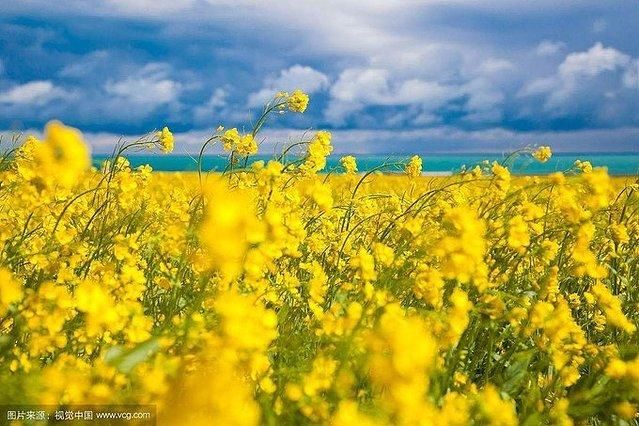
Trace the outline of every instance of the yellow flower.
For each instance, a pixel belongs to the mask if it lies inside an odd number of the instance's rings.
[[[330,423],[334,426],[350,426],[354,425],[367,426],[374,426],[379,424],[375,421],[359,411],[358,408],[357,403],[353,401],[341,401],[335,414]]]
[[[320,208],[323,211],[327,211],[332,208],[334,203],[331,188],[330,186],[325,184],[320,181],[315,181],[307,187],[305,191]]]
[[[605,373],[610,377],[616,379],[620,379],[626,376],[627,370],[627,364],[623,361],[617,358],[611,360],[606,368]]]
[[[373,244],[373,254],[376,262],[384,266],[388,267],[393,263],[395,256],[394,252],[392,248],[382,243],[377,242]]]
[[[606,286],[600,282],[597,282],[592,288],[592,293],[596,298],[599,305],[604,312],[607,320],[612,325],[622,329],[628,333],[633,333],[637,330],[635,324],[628,320],[622,311],[621,302],[618,298],[614,296]]]
[[[356,255],[350,259],[350,266],[358,272],[359,276],[363,281],[367,282],[375,280],[377,278],[377,274],[375,270],[375,265],[374,258],[371,254],[367,252],[365,248],[360,248]]]
[[[301,170],[307,174],[313,174],[323,170],[326,166],[326,157],[331,154],[333,148],[331,144],[331,140],[332,136],[330,132],[324,131],[319,131],[309,143],[308,148],[307,155],[304,162],[300,167]]]
[[[621,244],[625,244],[630,241],[630,237],[628,233],[627,229],[625,225],[621,223],[615,223],[610,226],[610,230],[613,239],[616,243]]]
[[[593,170],[592,164],[588,161],[586,161],[576,160],[574,164],[575,166],[576,167],[584,173],[591,173]]]
[[[114,332],[120,329],[124,326],[122,316],[113,297],[105,287],[96,282],[83,281],[76,289],[75,294],[77,301],[77,309],[87,314],[86,325],[87,334],[92,337],[99,335],[109,329]]]
[[[473,305],[470,301],[467,293],[459,288],[455,288],[449,298],[450,306],[447,310],[447,329],[444,333],[444,338],[445,346],[448,347],[456,345],[469,324],[469,314],[473,307]]]
[[[548,146],[540,146],[533,152],[533,156],[539,161],[543,163],[547,162],[552,156],[552,152],[550,147]]]
[[[247,156],[256,154],[258,150],[257,144],[252,134],[246,134],[241,137],[237,145],[236,149],[239,154]]]
[[[244,296],[232,290],[225,292],[218,297],[215,303],[215,308],[222,318],[222,332],[228,346],[232,346],[238,350],[247,351],[254,351],[266,349],[277,336],[277,315],[271,310],[265,309],[259,300],[252,295]]]
[[[477,217],[475,212],[469,208],[463,207],[456,207],[446,211],[443,222],[448,233],[439,242],[435,248],[435,254],[441,258],[441,272],[446,279],[456,279],[460,282],[465,283],[475,279],[479,283],[484,277],[486,270],[484,259],[486,246],[484,238],[485,226],[482,220]]]
[[[247,194],[241,191],[230,192],[227,186],[221,182],[217,182],[210,187],[205,217],[200,229],[200,239],[209,259],[211,266],[221,272],[228,281],[233,279],[242,271],[244,258],[251,242],[256,242],[263,238],[263,232],[253,207],[253,202]]]
[[[481,410],[489,425],[496,426],[514,426],[518,424],[516,412],[514,404],[510,401],[502,399],[497,389],[492,385],[488,385],[479,394],[479,399]]]
[[[307,424],[418,425],[515,424],[526,420],[567,426],[581,421],[581,409],[598,414],[600,422],[632,422],[638,401],[639,363],[635,350],[639,290],[636,286],[639,184],[608,176],[607,171],[579,163],[584,172],[540,176],[513,176],[505,166],[487,161],[456,177],[420,179],[421,159],[413,156],[405,171],[417,179],[372,173],[359,183],[355,157],[340,159],[345,174],[321,174],[333,149],[330,133],[321,131],[282,150],[278,157],[232,168],[241,157],[257,152],[256,132],[264,119],[248,134],[220,127],[216,134],[233,164],[223,173],[155,173],[148,167],[133,167],[124,156],[89,171],[88,151],[78,131],[50,123],[42,142],[30,136],[18,150],[3,157],[0,169],[0,363],[0,388],[40,403],[155,404],[167,424]],[[264,111],[277,114],[305,108],[304,94],[279,94]],[[148,139],[155,146],[169,152],[174,144],[168,128]],[[602,389],[607,398],[579,398]],[[524,375],[507,387],[512,372]],[[539,151],[542,162],[552,153]]]
[[[45,187],[58,185],[68,188],[79,183],[81,176],[90,168],[90,158],[89,151],[79,131],[73,128],[65,126],[61,122],[51,121],[45,128],[45,137],[44,142],[40,142],[33,138],[29,138],[20,152],[19,168],[22,175]]]
[[[309,96],[305,93],[298,89],[295,89],[292,93],[288,98],[288,104],[290,111],[297,112],[301,113],[305,112],[309,102]]]
[[[541,254],[542,258],[548,262],[553,261],[556,257],[559,251],[559,245],[557,242],[550,240],[544,240],[541,245]]]
[[[334,378],[334,374],[337,367],[337,363],[334,359],[320,355],[313,362],[312,371],[305,376],[302,388],[304,392],[307,396],[314,396],[321,391],[330,388]]]
[[[226,130],[221,137],[221,140],[223,144],[223,148],[227,151],[237,153],[244,156],[248,156],[256,154],[258,150],[258,147],[253,135],[249,133],[250,134],[241,135],[236,128],[231,128],[233,129]]]
[[[224,149],[229,152],[235,150],[235,148],[239,143],[240,139],[240,135],[236,127],[225,131],[221,137],[221,141],[222,141]]]
[[[405,317],[399,305],[388,305],[380,320],[377,328],[368,341],[368,348],[370,353],[369,370],[373,381],[379,388],[384,390],[381,394],[382,406],[401,419],[406,419],[400,423],[411,424],[415,423],[415,417],[426,415],[423,410],[413,411],[417,408],[425,408],[424,396],[429,384],[429,375],[435,367],[435,363],[437,359],[437,347],[436,342],[423,321],[416,317]]]
[[[495,183],[498,189],[505,192],[509,189],[511,180],[511,176],[510,172],[507,167],[505,167],[494,161],[491,170],[495,177],[496,178]]]
[[[417,298],[423,300],[435,308],[441,308],[443,301],[442,299],[444,283],[441,272],[436,269],[430,268],[423,268],[416,274],[413,290]]]
[[[0,267],[0,318],[9,306],[10,305],[21,300],[23,294],[22,287],[14,278],[9,270],[3,267]]]
[[[260,421],[260,409],[253,397],[253,389],[242,377],[235,367],[225,361],[213,360],[208,369],[185,376],[167,399],[171,402],[167,406],[166,412],[163,417],[168,424],[187,424],[197,426],[203,426],[215,424],[241,426],[251,426],[258,425]]]
[[[173,151],[174,147],[174,138],[171,132],[168,127],[164,127],[161,131],[157,132],[156,137],[158,138],[158,142],[161,148],[162,152],[169,153]]]
[[[412,178],[415,178],[421,175],[422,169],[422,160],[419,156],[415,155],[416,156],[411,157],[410,161],[406,164],[405,171],[408,176]]]
[[[530,243],[530,236],[527,224],[521,216],[518,215],[511,218],[508,223],[509,227],[508,232],[508,246],[513,249],[523,254]]]
[[[637,406],[627,401],[623,401],[615,404],[614,409],[617,414],[624,419],[630,421],[637,417],[638,413]]]
[[[346,174],[353,174],[357,172],[358,171],[357,167],[356,158],[353,156],[345,156],[340,159],[340,162]]]

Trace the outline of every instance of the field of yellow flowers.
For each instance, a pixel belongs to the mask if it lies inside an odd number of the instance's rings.
[[[174,140],[168,128],[117,148],[100,169],[91,169],[90,154],[79,132],[54,121],[46,127],[42,140],[30,137],[13,148],[5,146],[0,165],[0,402],[30,404],[157,404],[159,424],[245,425],[258,424],[406,425],[635,424],[639,399],[639,198],[636,178],[611,179],[605,170],[580,161],[570,170],[545,177],[511,177],[507,162],[481,165],[449,178],[422,177],[422,158],[412,157],[400,174],[379,173],[401,167],[396,164],[363,174],[352,156],[343,157],[340,170],[326,170],[326,158],[332,151],[330,132],[319,131],[266,162],[248,163],[259,148],[261,127],[279,114],[304,112],[309,97],[299,91],[278,94],[266,107],[250,132],[221,128],[203,144],[201,154],[218,144],[230,155],[225,173],[160,174],[147,167],[132,169],[124,156],[139,149],[173,150]],[[546,161],[552,154],[547,146],[518,153]]]

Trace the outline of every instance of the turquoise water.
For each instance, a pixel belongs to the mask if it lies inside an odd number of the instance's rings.
[[[540,163],[525,155],[517,158],[511,166],[512,172],[518,174],[546,174],[570,169],[576,159],[589,161],[595,166],[602,166],[607,167],[610,174],[617,175],[639,175],[639,153],[617,154],[600,154],[561,153],[555,154],[547,163]],[[425,154],[421,156],[423,160],[423,168],[425,172],[447,173],[459,171],[463,166],[473,167],[485,160],[494,161],[503,161],[505,156],[497,154]],[[188,155],[175,155],[163,156],[157,155],[133,155],[128,157],[132,166],[136,167],[140,165],[148,164],[158,171],[197,171],[197,162],[195,158]],[[363,172],[387,164],[382,170],[389,172],[401,170],[401,166],[393,163],[405,163],[410,157],[406,155],[357,155],[358,170]],[[226,156],[210,155],[203,158],[203,170],[223,171],[227,163]],[[341,156],[330,156],[328,160],[327,171],[334,169],[339,172],[339,160]],[[94,156],[94,164],[99,165],[107,156]],[[257,156],[248,161],[267,160],[272,157]]]

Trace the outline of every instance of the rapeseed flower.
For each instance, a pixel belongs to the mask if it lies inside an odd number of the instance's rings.
[[[404,175],[373,173],[357,179],[357,159],[347,155],[340,162],[345,174],[322,173],[333,150],[330,133],[321,131],[286,148],[271,160],[239,159],[257,153],[257,134],[273,115],[307,108],[303,93],[276,95],[248,133],[221,126],[203,148],[219,142],[230,156],[226,171],[208,174],[201,163],[197,173],[158,174],[149,167],[132,167],[125,155],[131,150],[151,145],[170,152],[174,142],[168,129],[119,147],[114,156],[94,170],[80,132],[55,122],[48,126],[42,141],[29,136],[16,151],[5,154],[0,181],[0,399],[35,404],[156,404],[160,418],[169,423],[210,424],[518,424],[613,424],[633,419],[639,399],[639,369],[637,323],[637,246],[639,196],[637,184],[580,161],[571,172],[534,177],[513,176],[505,164],[484,162],[461,174],[443,178],[421,178],[421,159],[413,156]],[[552,153],[543,150],[537,156],[548,159]]]
[[[0,267],[0,316],[4,315],[10,305],[20,301],[23,295],[23,290],[21,285],[15,280],[10,271],[4,268]]]
[[[422,160],[419,156],[415,156],[411,157],[410,161],[406,165],[405,170],[406,174],[410,177],[415,178],[421,175],[422,169]]]
[[[76,129],[68,127],[57,121],[52,121],[45,126],[44,141],[40,141],[32,137],[28,139],[26,143],[20,150],[18,154],[17,166],[20,174],[27,179],[35,183],[40,187],[53,187],[57,186],[68,188],[78,183],[80,179],[90,167],[90,157],[89,150],[84,141],[80,132]]]
[[[552,156],[552,151],[550,147],[548,146],[540,146],[540,147],[536,149],[533,153],[534,158],[543,163],[547,162]]]
[[[288,98],[288,106],[291,111],[300,113],[304,113],[307,108],[309,101],[309,96],[301,90],[297,89],[292,92]]]
[[[353,174],[357,172],[358,171],[355,157],[351,156],[345,156],[340,159],[340,162],[346,174]]]
[[[163,153],[171,153],[174,148],[174,138],[172,132],[165,126],[162,130],[157,133],[158,142]]]

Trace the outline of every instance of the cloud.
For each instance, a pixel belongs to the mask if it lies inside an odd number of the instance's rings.
[[[609,127],[627,123],[637,123],[639,116],[636,88],[636,61],[626,54],[612,47],[605,47],[599,42],[584,52],[573,52],[567,55],[559,65],[554,75],[535,79],[525,84],[518,93],[519,98],[537,97],[543,99],[542,104],[527,100],[528,105],[540,105],[540,110],[529,109],[527,113],[535,115],[541,113],[551,118],[568,117],[581,117],[592,125],[596,125]]]
[[[169,103],[178,99],[181,91],[181,84],[167,77],[167,73],[166,66],[159,64],[149,64],[140,70],[137,75],[127,77],[121,80],[115,81],[109,81],[105,84],[104,88],[107,94],[122,101],[138,106],[143,105],[148,108],[152,109],[158,106]]]
[[[613,48],[605,48],[601,43],[597,43],[586,52],[570,53],[558,68],[558,73],[555,79],[555,84],[546,102],[546,109],[571,110],[570,103],[590,101],[595,98],[599,101],[605,102],[603,94],[612,90],[620,89],[621,76],[619,70],[626,70],[631,61],[630,57]]]
[[[331,127],[340,131],[363,129],[372,132],[425,130],[444,126],[466,132],[498,128],[529,131],[633,127],[637,125],[637,26],[639,11],[630,0],[609,8],[595,0],[560,2],[547,0],[526,4],[512,0],[481,2],[469,0],[388,1],[332,0],[313,2],[286,0],[268,3],[251,0],[126,0],[48,2],[40,0],[7,3],[0,20],[0,51],[6,70],[0,77],[0,92],[6,95],[17,82],[47,81],[57,88],[72,88],[72,95],[35,109],[0,103],[0,126],[38,126],[51,116],[73,121],[77,126],[94,131],[135,133],[166,124],[180,130],[195,129],[221,124],[241,127],[246,121],[247,109],[258,107],[275,92],[300,87],[312,93],[311,106],[303,116],[288,114],[269,124],[282,127]],[[592,32],[594,21],[608,23],[601,33]]]
[[[372,68],[352,68],[344,70],[330,90],[330,101],[324,115],[331,122],[338,125],[342,124],[353,114],[371,106],[400,106],[419,105],[423,110],[432,111],[460,94],[456,88],[443,85],[435,81],[429,81],[413,78],[402,81],[392,81],[392,74],[388,70]]]
[[[197,122],[206,122],[210,123],[215,114],[221,112],[228,104],[227,99],[229,95],[229,92],[227,88],[216,88],[211,95],[207,102],[194,108],[194,117]]]
[[[475,123],[493,123],[499,121],[502,117],[502,112],[500,107],[506,96],[488,80],[481,78],[473,80],[464,86],[463,90],[468,97],[463,109],[470,113],[463,120]]]
[[[345,125],[351,116],[376,107],[404,107],[408,108],[405,112],[392,114],[384,123],[394,126],[407,125],[417,126],[430,125],[441,121],[451,108],[463,111],[463,120],[470,123],[494,123],[502,117],[501,105],[506,97],[502,89],[508,82],[509,75],[517,69],[516,65],[508,59],[489,57],[473,67],[458,69],[456,78],[421,73],[418,67],[408,74],[405,69],[385,68],[353,68],[343,71],[330,91],[330,100],[325,113],[326,120],[339,127]]]
[[[598,42],[586,52],[578,52],[569,54],[562,63],[559,68],[559,74],[564,78],[572,79],[581,76],[593,77],[606,71],[612,71],[618,68],[626,66],[631,61],[629,56],[613,48],[605,48],[602,43]]]
[[[98,75],[101,70],[108,68],[112,70],[114,59],[107,50],[96,50],[64,66],[59,72],[59,76],[67,78],[81,78],[94,75]]]
[[[329,79],[327,75],[308,66],[295,65],[287,69],[281,70],[278,76],[274,78],[267,79],[262,89],[249,95],[248,102],[249,107],[256,107],[261,106],[276,93],[280,91],[292,91],[299,88],[309,94],[312,94],[326,89],[329,85]]]
[[[70,95],[65,90],[54,85],[51,81],[46,80],[44,81],[32,81],[24,84],[18,85],[4,92],[0,93],[0,103],[14,105],[27,105],[40,106],[48,103],[53,100],[67,97]]]
[[[564,42],[555,41],[547,40],[543,40],[536,46],[535,53],[539,56],[551,56],[556,54],[565,49],[566,45]]]
[[[506,59],[502,58],[488,58],[481,63],[478,69],[478,73],[482,75],[492,75],[497,74],[503,72],[507,72],[512,70],[516,68],[514,64],[510,61]]]

